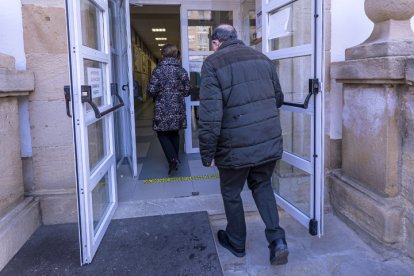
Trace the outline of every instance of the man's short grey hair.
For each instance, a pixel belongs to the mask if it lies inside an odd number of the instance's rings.
[[[212,40],[217,40],[220,42],[224,42],[224,41],[237,39],[237,33],[234,27],[230,25],[225,24],[221,24],[223,25],[220,25],[213,30],[213,32],[212,37],[211,35]]]

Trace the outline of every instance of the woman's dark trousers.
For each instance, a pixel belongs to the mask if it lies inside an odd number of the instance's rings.
[[[157,135],[165,155],[169,163],[173,160],[178,160],[179,152],[179,132],[178,130],[176,131],[157,131]]]
[[[285,238],[285,232],[279,225],[279,219],[274,192],[271,185],[271,178],[275,165],[276,161],[272,161],[258,166],[237,169],[219,168],[221,192],[222,194],[227,220],[226,232],[231,243],[236,249],[244,249],[246,240],[246,228],[244,212],[242,201],[240,194],[243,189],[244,185],[247,179],[248,186],[251,191],[261,217],[265,224],[265,234],[269,243],[280,238]]]

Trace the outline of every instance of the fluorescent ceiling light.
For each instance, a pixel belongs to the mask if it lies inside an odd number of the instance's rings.
[[[168,39],[164,37],[156,37],[155,40],[160,41],[165,41]]]
[[[164,28],[152,28],[152,32],[166,32],[166,29]]]
[[[162,47],[163,46],[166,44],[158,44],[158,46]]]

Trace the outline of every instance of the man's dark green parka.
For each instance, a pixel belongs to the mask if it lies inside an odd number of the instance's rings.
[[[278,108],[283,104],[283,96],[274,64],[263,54],[247,46],[240,40],[224,41],[217,51],[206,59],[203,65],[201,74],[202,80],[200,93],[199,136],[200,152],[204,166],[210,166],[214,158],[217,167],[230,168],[239,168],[259,165],[274,160],[281,159],[283,151],[283,141]]]

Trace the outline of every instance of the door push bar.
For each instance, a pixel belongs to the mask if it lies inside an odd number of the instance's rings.
[[[119,102],[118,104],[104,111],[100,112],[98,107],[95,104],[92,99],[92,94],[91,90],[92,90],[91,86],[87,85],[82,85],[81,88],[81,102],[84,103],[89,103],[91,106],[95,114],[95,117],[98,119],[124,106],[124,103],[121,97],[119,96],[118,91],[117,84],[112,82],[111,87],[111,95],[112,95],[118,98]]]
[[[297,103],[287,102],[283,102],[283,105],[296,107],[306,109],[308,108],[309,101],[312,95],[316,95],[319,92],[320,88],[319,79],[315,78],[313,79],[309,79],[309,92],[305,99],[303,104]]]
[[[68,117],[70,118],[73,116],[71,116],[69,104],[71,100],[70,89],[70,85],[65,85],[64,88],[64,94],[66,105],[66,112]]]

